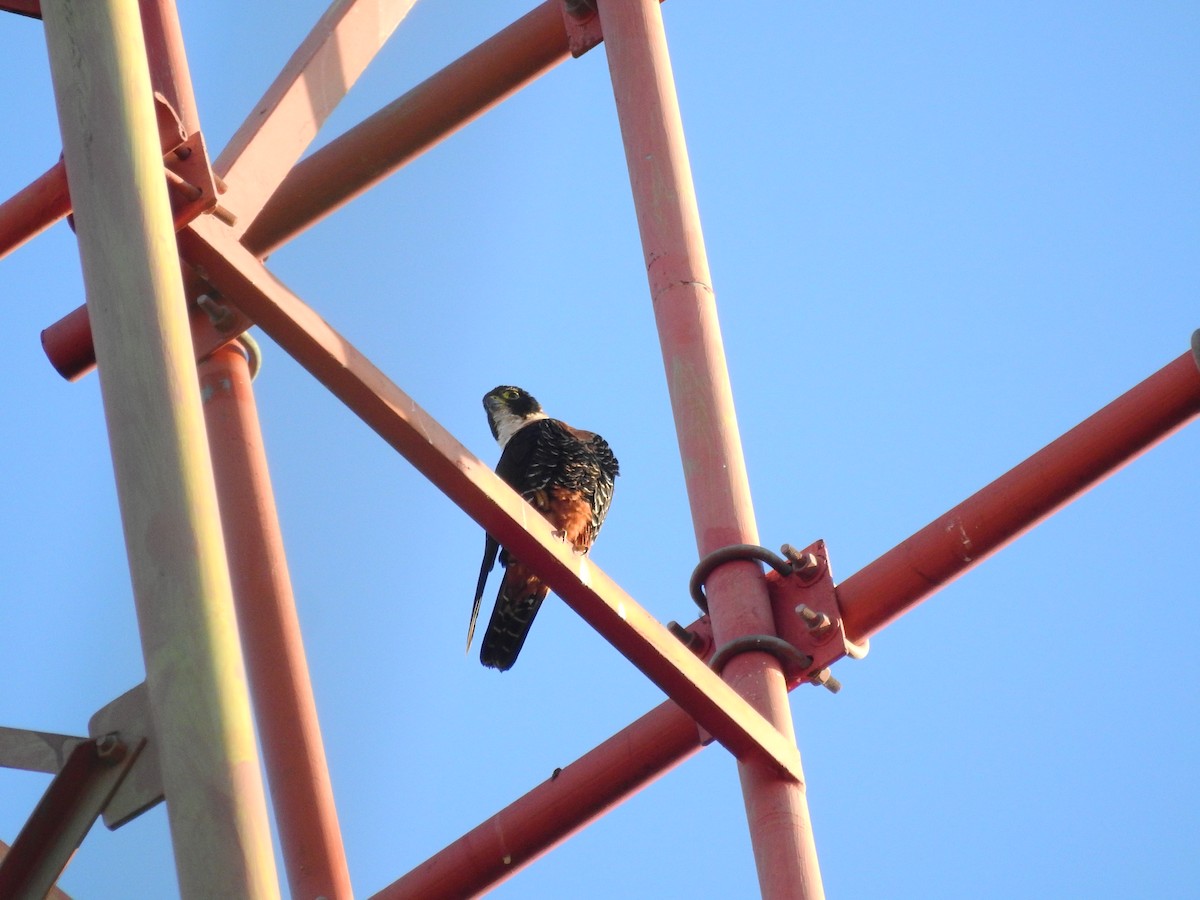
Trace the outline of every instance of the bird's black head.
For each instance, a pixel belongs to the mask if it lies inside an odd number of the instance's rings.
[[[543,418],[544,414],[541,406],[533,396],[519,387],[508,385],[501,385],[488,392],[483,399],[493,437],[504,444],[515,428],[532,418]]]

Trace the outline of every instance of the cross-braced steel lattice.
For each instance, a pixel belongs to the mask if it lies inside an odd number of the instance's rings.
[[[250,388],[250,362],[238,336],[257,325],[501,543],[541,573],[559,595],[671,698],[377,894],[387,898],[461,897],[487,889],[714,739],[737,757],[763,896],[812,899],[823,895],[786,692],[803,683],[837,686],[828,667],[845,655],[862,655],[869,636],[1200,413],[1196,347],[855,574],[834,585],[823,543],[775,555],[759,547],[658,0],[549,0],[308,158],[297,162],[331,110],[413,5],[402,0],[335,0],[224,151],[210,162],[192,92],[173,0],[0,0],[0,8],[44,18],[65,159],[0,207],[0,254],[73,212],[88,304],[49,328],[43,339],[53,365],[73,380],[98,364],[145,657],[146,682],[96,713],[86,739],[4,729],[0,763],[53,772],[52,784],[0,867],[0,897],[46,893],[98,815],[115,827],[165,797],[183,896],[267,897],[279,894],[253,724],[257,723],[289,885],[296,896],[350,897],[350,885]],[[268,253],[570,55],[581,55],[603,42],[607,54],[700,555],[693,592],[704,613],[691,624],[663,627],[587,559],[574,556],[505,484],[276,278],[261,261]]]

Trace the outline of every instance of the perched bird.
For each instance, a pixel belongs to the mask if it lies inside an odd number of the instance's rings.
[[[482,398],[492,432],[502,450],[495,472],[541,513],[577,552],[587,552],[598,534],[611,503],[618,463],[606,441],[596,434],[574,428],[546,415],[535,397],[514,386],[498,386]],[[467,646],[469,650],[486,582],[498,554],[505,571],[490,621],[482,642],[480,658],[483,665],[503,671],[513,666],[535,616],[550,588],[531,570],[515,559],[488,535],[468,631]]]

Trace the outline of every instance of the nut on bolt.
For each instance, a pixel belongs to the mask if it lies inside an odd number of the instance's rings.
[[[128,748],[116,732],[110,732],[96,739],[96,751],[99,758],[107,762],[115,764],[124,759]]]
[[[817,556],[810,552],[801,552],[789,544],[785,544],[781,549],[782,554],[793,564],[793,573],[799,576],[804,581],[811,581],[816,578],[820,570],[821,563]]]
[[[810,676],[809,680],[811,684],[823,686],[832,693],[838,693],[841,689],[841,683],[831,674],[830,669],[826,668],[817,672]]]
[[[701,636],[681,625],[675,621],[669,621],[666,626],[669,632],[694,653],[699,654],[703,648],[704,640]]]
[[[804,604],[800,604],[795,609],[796,613],[804,620],[811,634],[816,638],[829,632],[832,625],[832,621],[829,615],[811,608]]]

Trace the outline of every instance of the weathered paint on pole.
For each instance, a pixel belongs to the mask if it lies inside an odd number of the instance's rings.
[[[288,883],[294,897],[324,897],[328,900],[350,900],[353,896],[300,629],[252,387],[249,362],[237,343],[219,349],[199,366],[200,385],[213,461],[242,642]]]
[[[797,748],[743,698],[736,694],[588,558],[575,553],[553,534],[552,527],[515,492],[289,290],[211,217],[201,217],[181,234],[181,246],[188,261],[203,267],[223,297],[244,311],[285,350],[510,551],[535,568],[560,597],[738,757],[760,755],[772,770],[798,780],[801,776]]]
[[[637,791],[645,787],[701,749],[704,744],[693,720],[672,701],[663,703],[568,766],[556,771],[550,778],[371,898],[375,900],[420,900],[479,896],[508,878]]]
[[[1045,519],[1200,414],[1200,359],[1193,351],[1184,354],[949,511],[853,575],[837,586],[846,631],[851,640],[865,639]]]
[[[146,677],[182,897],[277,898],[278,885],[197,383],[138,7],[132,0],[46,0],[42,9],[91,320],[146,669]]]
[[[68,215],[72,208],[67,186],[65,167],[60,162],[0,205],[0,259],[5,256]]]
[[[727,545],[759,543],[698,211],[658,0],[605,0],[598,5],[676,427],[698,546],[701,556]],[[756,760],[739,759],[739,771],[763,897],[814,900],[824,896],[803,784],[783,779]],[[739,562],[720,567],[706,585],[717,646],[742,636],[776,633],[764,578],[755,563]],[[785,680],[777,660],[765,653],[746,653],[733,657],[724,670],[726,680],[792,742],[794,736]]]
[[[415,0],[334,0],[289,60],[214,163],[214,170],[224,178],[229,190],[222,202],[230,204],[238,219],[234,227],[238,234],[245,230],[316,135],[322,125],[413,6]]]
[[[243,243],[257,255],[264,256],[483,113],[570,55],[560,0],[546,0],[542,4],[298,164],[286,176],[244,236]]]

